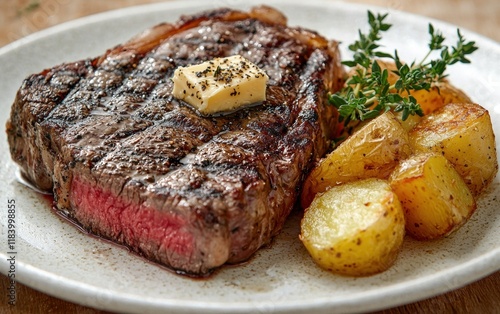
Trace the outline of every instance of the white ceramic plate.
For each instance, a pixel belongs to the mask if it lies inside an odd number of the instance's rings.
[[[292,215],[283,232],[269,248],[262,249],[245,265],[224,268],[208,279],[196,280],[178,276],[147,262],[118,247],[83,234],[51,212],[48,202],[34,192],[18,183],[15,178],[16,167],[10,160],[4,131],[0,132],[1,158],[0,178],[1,212],[0,269],[5,275],[9,269],[7,239],[7,201],[13,199],[16,204],[16,257],[15,272],[17,281],[57,297],[92,307],[121,312],[157,313],[167,311],[171,313],[252,313],[353,312],[382,309],[422,299],[460,287],[500,269],[500,186],[498,177],[479,203],[479,209],[468,223],[450,238],[430,243],[421,243],[408,239],[394,267],[384,273],[366,278],[345,278],[327,273],[315,266],[298,240],[298,217]],[[1,126],[5,123],[16,91],[25,76],[60,63],[97,55],[158,22],[173,21],[183,14],[226,5],[247,8],[257,1],[200,1],[174,2],[124,9],[74,21],[27,37],[0,50],[0,108]],[[500,45],[470,32],[462,30],[467,39],[475,40],[480,48],[472,57],[472,65],[455,65],[450,72],[452,82],[461,87],[477,102],[489,109],[495,126],[498,148],[500,135]],[[366,29],[366,7],[328,1],[290,1],[269,2],[289,16],[289,24],[305,26],[319,31],[326,36],[344,42],[343,48],[352,41],[360,27]],[[383,38],[388,49],[399,48],[403,60],[422,55],[426,47],[428,19],[389,10],[393,29]],[[447,38],[456,38],[456,28],[433,20],[434,27],[441,29]],[[371,7],[376,12],[388,12],[386,8]]]

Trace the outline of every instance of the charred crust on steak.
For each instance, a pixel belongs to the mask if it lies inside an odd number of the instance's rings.
[[[27,77],[18,92],[6,127],[11,155],[32,182],[41,189],[54,192],[54,206],[90,232],[124,245],[153,261],[187,274],[204,275],[226,263],[238,263],[246,260],[279,233],[299,194],[301,182],[314,163],[327,150],[338,118],[335,109],[327,104],[326,93],[341,88],[343,74],[336,42],[328,40],[312,30],[288,26],[283,13],[263,5],[246,12],[229,9],[219,9],[184,16],[172,24],[160,24],[95,58],[59,65]],[[231,114],[217,117],[202,117],[184,103],[172,97],[172,75],[175,68],[233,54],[240,54],[263,69],[269,77],[266,101],[259,106],[239,110]]]

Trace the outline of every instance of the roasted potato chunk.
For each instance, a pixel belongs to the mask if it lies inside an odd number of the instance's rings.
[[[334,187],[324,193],[318,195],[304,214],[301,224],[301,230],[300,239],[316,263],[321,267],[335,273],[356,276],[365,276],[384,271],[392,265],[397,257],[404,239],[405,229],[404,217],[401,205],[397,197],[386,180],[372,178],[348,183]]]
[[[408,134],[390,111],[370,121],[343,142],[332,152],[319,162],[305,180],[301,197],[301,204],[303,208],[307,208],[316,194],[324,191],[333,186],[343,183],[373,177],[386,179],[399,161],[409,156],[412,151],[409,143]]]
[[[429,240],[441,238],[456,230],[466,222],[476,209],[476,203],[474,197],[462,178],[447,159],[441,155],[431,152],[424,152],[413,155],[399,164],[391,175],[389,180],[392,188],[398,197],[403,207],[406,223],[407,233],[418,240]]]
[[[425,115],[429,114],[434,111],[450,103],[472,103],[471,99],[462,91],[452,85],[447,81],[442,81],[433,84],[429,90],[425,90],[411,91],[411,95],[415,98],[420,105]]]
[[[430,150],[443,155],[452,163],[469,187],[474,196],[478,196],[489,184],[494,178],[498,170],[498,166],[495,139],[490,117],[487,110],[476,104],[459,103],[461,104],[449,104],[426,116],[409,132],[410,141],[415,150],[426,151]]]

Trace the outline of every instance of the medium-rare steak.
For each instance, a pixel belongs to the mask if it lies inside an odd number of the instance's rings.
[[[182,17],[175,24],[160,24],[96,58],[60,65],[27,77],[18,91],[7,127],[11,155],[28,178],[41,189],[53,192],[55,207],[90,232],[122,244],[151,260],[188,274],[203,275],[224,264],[244,261],[279,232],[294,205],[304,177],[313,164],[327,149],[337,118],[335,109],[326,104],[326,92],[337,90],[342,84],[342,73],[336,42],[327,40],[313,31],[289,26],[281,13],[268,7],[257,7],[247,12],[219,9]],[[261,104],[221,116],[201,116],[188,105],[172,96],[172,76],[176,68],[236,54],[242,55],[268,73],[267,100]]]

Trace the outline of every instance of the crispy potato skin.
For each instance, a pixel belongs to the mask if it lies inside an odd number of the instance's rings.
[[[307,210],[301,222],[301,230],[300,239],[314,260],[320,267],[335,273],[352,276],[367,276],[381,272],[389,268],[395,261],[402,245],[405,233],[405,225],[403,212],[400,202],[386,180],[372,178],[348,183],[334,187],[324,193],[318,195]]]
[[[476,202],[471,192],[462,178],[452,165],[444,156],[431,152],[422,152],[414,155],[399,164],[389,178],[390,185],[398,197],[403,207],[406,223],[406,232],[417,240],[430,240],[442,238],[456,230],[466,222],[476,209]]]
[[[494,178],[498,171],[498,167],[495,137],[488,111],[479,105],[470,103],[451,103],[426,116],[409,132],[410,142],[415,151],[431,151],[441,154],[451,162],[467,184],[475,197],[481,194]]]
[[[329,188],[340,184],[373,177],[387,179],[398,162],[408,157],[412,153],[407,133],[398,120],[390,111],[370,121],[342,143],[332,152],[319,162],[305,180],[301,197],[302,208],[307,208],[316,194],[325,191]]]

